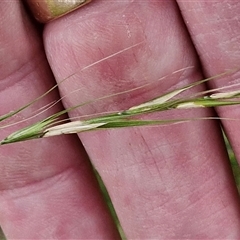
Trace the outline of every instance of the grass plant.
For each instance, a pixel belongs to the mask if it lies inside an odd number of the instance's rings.
[[[128,90],[123,92],[103,97],[77,105],[54,114],[44,119],[24,128],[18,130],[8,136],[0,142],[1,145],[38,138],[48,137],[65,134],[71,134],[88,131],[103,129],[129,127],[144,126],[161,125],[184,122],[188,121],[205,119],[217,119],[217,117],[198,118],[172,119],[162,120],[164,119],[142,119],[141,116],[148,116],[150,113],[162,111],[167,111],[173,109],[177,110],[181,109],[198,108],[203,108],[227,106],[240,104],[240,90],[228,91],[229,86],[224,87],[217,89],[202,92],[186,97],[181,96],[182,93],[199,85],[233,72],[233,70],[212,77],[201,80],[172,91],[170,91],[158,97],[151,100],[130,108],[114,112],[109,112],[91,116],[83,116],[76,120],[69,121],[69,119],[62,120],[60,117],[69,112],[84,105],[98,101],[131,91],[135,91],[143,86],[133,89]],[[5,122],[3,121],[18,113],[42,98],[57,86],[53,86],[49,91],[30,103],[12,112],[6,114],[0,117],[0,121]],[[3,124],[0,129],[9,126]],[[54,101],[49,107],[55,105]]]
[[[218,75],[189,84],[163,94],[153,99],[131,107],[127,109],[122,109],[118,111],[108,112],[93,115],[81,116],[77,119],[63,119],[62,116],[72,111],[85,105],[130,92],[146,87],[146,85],[118,93],[106,96],[83,103],[81,103],[68,109],[63,110],[50,116],[18,130],[0,141],[1,145],[24,141],[33,139],[49,137],[65,134],[73,134],[81,132],[99,130],[130,127],[135,127],[146,126],[151,127],[159,125],[176,124],[188,121],[220,119],[217,117],[200,117],[195,118],[190,116],[188,118],[176,119],[164,119],[152,118],[152,113],[172,110],[177,111],[181,111],[181,109],[202,108],[208,108],[226,106],[236,105],[240,104],[240,90],[229,90],[233,86],[225,86],[220,88],[192,94],[187,96],[182,94],[197,86],[222,77],[235,72],[236,69],[222,73]],[[0,130],[19,123],[7,124],[6,120],[11,118],[43,98],[54,89],[58,87],[58,84],[48,91],[31,102],[20,108],[0,116]],[[226,144],[231,162],[232,167],[238,189],[240,189],[240,169],[230,146],[229,142],[225,139]],[[97,174],[100,186],[108,204],[117,225],[122,232],[119,223],[109,196],[100,176]],[[60,99],[55,102],[50,103],[30,118],[34,118],[35,116],[40,114],[53,106],[63,99]],[[4,239],[3,234],[0,233],[0,240]],[[185,68],[174,72],[175,73],[185,70]],[[227,119],[230,120],[238,120],[236,119]]]

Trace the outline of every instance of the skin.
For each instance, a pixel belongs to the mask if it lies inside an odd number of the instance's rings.
[[[210,121],[194,121],[181,124],[165,126],[122,129],[92,132],[83,134],[28,141],[0,147],[0,213],[0,223],[8,239],[116,239],[120,238],[101,195],[90,164],[88,156],[100,174],[108,190],[127,239],[240,239],[240,222],[238,194],[233,179],[218,122]],[[0,1],[0,75],[0,115],[18,108],[40,95],[56,83],[72,74],[77,73],[59,86],[60,95],[67,95],[59,105],[35,118],[41,119],[63,108],[102,96],[150,83],[152,87],[92,104],[71,112],[70,117],[106,111],[124,109],[161,94],[166,91],[206,77],[215,75],[238,66],[240,55],[239,45],[240,15],[240,4],[236,1],[159,1],[96,1],[74,12],[43,26],[43,31],[28,15],[20,1]],[[240,150],[239,126],[237,121],[223,121],[224,127],[239,160]],[[174,111],[153,115],[160,118],[208,116],[216,114],[210,110],[201,109],[188,111]],[[59,98],[58,92],[54,92],[13,119],[8,123],[27,118],[33,112],[52,101]],[[212,82],[208,86],[198,87],[187,94],[238,82],[239,71]],[[239,106],[217,109],[220,117],[239,118]],[[1,139],[25,124],[21,124],[0,130]],[[188,66],[195,66],[159,81],[161,77]],[[109,59],[95,64],[83,71],[78,70],[106,57]],[[110,55],[130,47],[130,49],[116,55]],[[77,89],[81,89],[76,93],[68,94]]]

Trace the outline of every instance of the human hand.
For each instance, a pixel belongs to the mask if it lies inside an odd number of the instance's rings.
[[[239,238],[239,211],[238,196],[231,172],[218,123],[211,121],[195,121],[182,124],[165,126],[118,129],[80,134],[78,138],[74,136],[65,136],[24,142],[1,147],[0,206],[0,222],[7,237],[11,239],[118,239],[119,235],[106,207],[100,192],[88,159],[88,155],[105,183],[126,236],[130,239],[162,239],[181,238],[196,239]],[[154,83],[162,77],[176,70],[190,66],[194,67],[157,83],[158,87],[112,98],[77,109],[70,113],[71,117],[87,114],[122,109],[145,101],[166,91],[203,78],[199,62],[199,58],[206,75],[211,76],[237,66],[239,59],[239,4],[230,1],[216,4],[200,1],[124,1],[116,2],[96,0],[93,3],[44,26],[43,39],[38,33],[35,26],[29,19],[20,1],[2,1],[0,9],[1,75],[0,114],[16,109],[36,98],[51,87],[55,83],[50,68],[53,72],[57,82],[76,72],[59,86],[61,96],[67,95],[63,100],[64,107],[70,107],[85,101],[125,90],[148,83]],[[14,121],[24,119],[39,108],[59,98],[56,92],[49,95],[14,118]],[[237,122],[227,122],[223,124],[231,139],[237,155],[240,154]],[[238,106],[219,110],[220,117],[238,118]],[[157,116],[170,118],[186,116],[185,112],[174,111]],[[234,79],[230,76],[212,83],[211,87],[222,86]],[[210,110],[201,110],[186,112],[201,116],[212,114]],[[60,110],[60,105],[36,118],[41,119]],[[1,129],[1,139],[20,125],[7,129]],[[203,91],[202,86],[195,91]],[[183,17],[187,24],[187,30],[184,24]],[[83,71],[78,70],[91,65]],[[181,16],[177,2],[182,12]]]

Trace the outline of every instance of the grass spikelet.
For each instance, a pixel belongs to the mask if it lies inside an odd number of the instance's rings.
[[[170,91],[156,98],[125,110],[114,112],[103,113],[99,115],[84,117],[84,120],[80,120],[72,121],[67,123],[59,119],[60,116],[84,105],[91,103],[121,94],[123,94],[135,90],[145,86],[143,86],[107,96],[80,104],[64,110],[49,117],[30,126],[28,126],[13,133],[0,142],[1,145],[16,142],[28,140],[37,138],[48,137],[65,134],[70,134],[101,129],[143,126],[165,125],[168,124],[179,123],[194,120],[198,120],[193,118],[183,119],[168,119],[170,120],[152,119],[142,120],[140,117],[154,112],[165,111],[172,109],[179,109],[200,108],[213,107],[226,106],[240,104],[240,91],[228,91],[224,92],[224,87],[220,89],[223,92],[217,92],[207,91],[189,96],[189,98],[178,96],[185,91],[216,78],[227,74],[230,72],[226,72],[216,76],[201,80],[172,91]],[[12,115],[1,117],[6,119]],[[23,107],[25,108],[33,103],[31,103]],[[15,113],[20,111],[24,108],[19,109]],[[214,118],[206,118],[210,120]],[[43,95],[36,100],[43,97]]]

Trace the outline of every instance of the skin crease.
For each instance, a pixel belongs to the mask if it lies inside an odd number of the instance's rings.
[[[1,146],[0,151],[0,213],[0,223],[8,239],[119,239],[118,234],[100,194],[90,166],[87,153],[105,182],[127,239],[240,239],[239,199],[229,166],[218,123],[211,121],[197,121],[161,127],[122,129],[79,134],[81,141],[75,136],[64,136]],[[71,106],[90,99],[125,90],[147,83],[152,83],[154,87],[86,106],[71,113],[74,116],[125,108],[140,103],[165,91],[200,79],[204,76],[200,69],[199,60],[207,77],[237,66],[239,59],[239,17],[240,5],[233,1],[222,1],[217,4],[207,1],[124,1],[108,2],[99,0],[44,26],[43,38],[38,34],[19,1],[2,1],[0,7],[1,24],[0,29],[0,68],[1,74],[0,89],[1,115],[26,103],[37,97],[55,83],[50,69],[58,82],[73,73],[78,72],[58,87],[61,95],[69,94],[62,103],[66,107]],[[164,114],[156,114],[159,117],[209,116],[213,112],[203,109],[194,111],[174,111]],[[224,126],[238,155],[239,136],[237,123],[224,122]],[[24,119],[39,108],[59,97],[56,92],[25,111],[12,121]],[[221,117],[238,117],[238,107],[217,110]],[[136,44],[136,46],[97,64],[81,72],[79,69]],[[212,83],[209,87],[219,86],[237,80],[237,74]],[[188,66],[195,67],[160,81],[158,79],[174,71]],[[1,139],[20,126],[1,130],[0,135]],[[40,118],[45,117],[63,107],[59,105]],[[82,89],[77,93],[68,94],[77,89]],[[204,90],[199,87],[193,91]],[[47,58],[45,58],[42,41]]]

